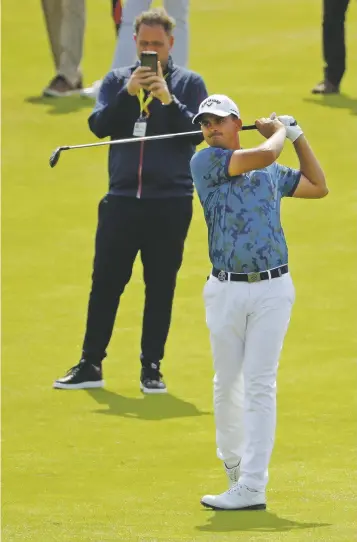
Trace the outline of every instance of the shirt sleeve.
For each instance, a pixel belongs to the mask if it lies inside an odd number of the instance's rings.
[[[179,132],[194,131],[195,127],[192,123],[192,119],[198,111],[200,103],[207,97],[207,90],[203,79],[194,73],[187,81],[185,85],[185,90],[181,98],[181,101],[173,94],[173,101],[166,107],[170,113],[169,118],[169,126],[171,133]],[[199,145],[203,140],[203,136],[200,134],[190,137],[194,145]]]
[[[299,183],[301,176],[301,171],[285,166],[275,163],[275,173],[277,180],[278,188],[282,197],[292,197]]]
[[[210,147],[200,151],[193,156],[190,164],[193,181],[201,201],[205,200],[204,196],[207,191],[210,191],[216,186],[230,181],[228,170],[229,164],[233,151],[224,149]]]
[[[136,119],[139,114],[139,110],[137,98],[129,95],[126,89],[124,76],[111,71],[104,77],[95,106],[88,120],[89,128],[97,137],[102,138],[109,136],[113,138],[126,137],[130,137],[131,133],[128,136],[128,124],[132,125],[135,121],[135,106],[137,109],[137,114]],[[133,114],[133,103],[135,105]]]

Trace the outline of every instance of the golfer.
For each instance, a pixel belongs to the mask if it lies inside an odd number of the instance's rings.
[[[288,265],[288,251],[280,220],[280,205],[283,197],[312,198],[323,198],[328,192],[323,172],[301,129],[290,116],[262,118],[255,123],[258,130],[267,140],[256,148],[242,149],[239,136],[242,125],[239,109],[231,99],[222,95],[213,95],[202,102],[193,122],[200,123],[203,135],[208,147],[195,154],[191,161],[191,170],[208,228],[209,254],[213,269],[204,289],[206,315],[214,362],[214,404],[218,458],[223,460],[231,488],[222,494],[204,496],[201,501],[204,506],[219,510],[265,509],[268,467],[273,447],[276,421],[276,382],[279,357],[294,301],[294,288]],[[276,161],[283,149],[286,138],[292,140],[300,165],[299,170],[280,165]]]

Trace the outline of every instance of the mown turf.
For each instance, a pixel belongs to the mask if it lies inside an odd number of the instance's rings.
[[[76,98],[60,101],[38,98],[53,72],[39,1],[30,0],[22,7],[10,0],[2,2],[3,66],[2,93],[3,333],[2,353],[3,489],[3,541],[69,542],[82,541],[170,542],[291,541],[352,542],[356,535],[356,401],[355,343],[356,320],[356,85],[356,2],[351,2],[347,25],[349,69],[343,82],[341,97],[312,97],[308,90],[321,78],[320,1],[246,0],[191,0],[191,67],[202,73],[211,92],[227,93],[238,102],[246,123],[274,111],[296,115],[326,170],[331,195],[320,201],[285,201],[282,214],[290,249],[290,263],[298,297],[281,361],[279,380],[279,420],[275,450],[272,458],[267,513],[214,513],[200,508],[201,494],[224,490],[226,482],[215,453],[211,395],[212,367],[201,294],[208,268],[206,233],[201,210],[197,204],[177,289],[173,322],[163,369],[171,393],[165,397],[141,397],[138,388],[138,361],[143,295],[140,261],[123,298],[105,368],[106,390],[94,392],[58,392],[51,389],[52,381],[79,360],[89,288],[97,203],[106,190],[106,149],[81,150],[65,153],[54,171],[48,168],[48,156],[57,145],[95,141],[85,125],[91,104]],[[110,68],[114,37],[108,1],[88,2],[88,21],[83,68],[87,84]],[[281,161],[296,166],[294,155],[288,144]],[[244,146],[256,144],[260,136],[250,133],[243,136]]]

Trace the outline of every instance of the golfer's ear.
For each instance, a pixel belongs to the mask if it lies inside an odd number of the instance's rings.
[[[238,129],[238,131],[241,131],[242,129],[242,120],[239,118],[235,117],[234,119]]]

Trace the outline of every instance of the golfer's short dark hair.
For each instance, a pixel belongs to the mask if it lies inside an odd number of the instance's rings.
[[[151,26],[160,25],[164,28],[165,32],[169,35],[171,35],[176,23],[174,19],[170,16],[168,14],[164,8],[158,8],[143,12],[138,16],[136,17],[134,25],[136,35],[137,34],[141,25],[143,24]]]

